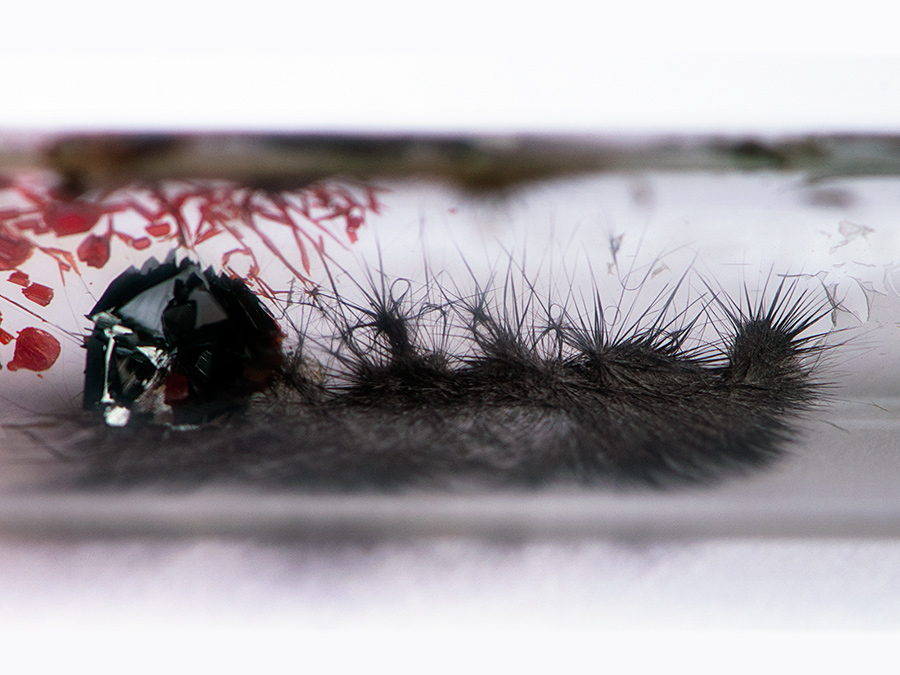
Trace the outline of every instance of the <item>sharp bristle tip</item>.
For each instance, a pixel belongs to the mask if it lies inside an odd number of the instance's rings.
[[[739,303],[701,278],[704,293],[692,294],[688,274],[637,310],[622,293],[611,322],[605,313],[600,293],[595,286],[591,306],[570,302],[571,288],[561,303],[540,292],[523,271],[510,265],[500,281],[492,274],[484,284],[471,279],[472,291],[430,272],[423,287],[375,268],[353,283],[358,300],[344,294],[332,276],[331,290],[293,308],[294,331],[298,337],[276,387],[227,419],[227,435],[202,428],[128,462],[135,449],[90,454],[90,481],[158,480],[161,471],[193,480],[251,476],[269,482],[334,488],[439,484],[465,477],[488,483],[548,484],[560,482],[662,485],[709,481],[772,463],[801,432],[800,420],[825,396],[817,374],[826,332],[810,332],[833,309],[828,302],[783,276],[775,287],[765,285],[755,301],[746,287]],[[152,438],[161,432],[151,425],[129,431],[137,437]],[[706,326],[715,326],[715,340],[703,338]]]

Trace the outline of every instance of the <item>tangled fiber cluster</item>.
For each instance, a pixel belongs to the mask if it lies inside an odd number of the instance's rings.
[[[593,483],[665,484],[708,481],[763,465],[778,457],[799,432],[802,417],[822,399],[825,387],[816,370],[827,345],[815,326],[835,308],[828,298],[801,288],[799,277],[774,278],[756,299],[727,297],[709,287],[682,310],[674,309],[683,283],[658,296],[637,318],[629,318],[622,296],[610,322],[598,291],[589,302],[553,303],[521,276],[509,273],[500,281],[476,286],[472,292],[452,292],[432,279],[418,295],[409,282],[373,274],[356,288],[359,301],[337,291],[337,284],[304,299],[296,329],[298,340],[284,358],[275,386],[235,413],[189,431],[151,424],[112,429],[95,424],[65,451],[88,466],[83,478],[91,484],[233,480],[328,489],[387,488],[414,485]]]

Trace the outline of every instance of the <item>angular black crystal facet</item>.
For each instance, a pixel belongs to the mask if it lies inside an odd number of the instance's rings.
[[[134,413],[152,416],[155,420],[176,424],[199,424],[241,406],[249,395],[267,387],[281,367],[281,331],[271,315],[242,280],[216,273],[211,267],[204,270],[193,261],[183,260],[179,265],[172,257],[162,263],[152,259],[140,269],[130,268],[114,280],[89,314],[95,329],[86,341],[87,355],[84,401],[85,408],[102,410],[109,425],[124,426]]]

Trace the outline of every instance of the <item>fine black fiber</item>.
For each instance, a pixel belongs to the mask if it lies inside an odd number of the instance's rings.
[[[307,294],[278,385],[253,397],[243,410],[190,431],[143,423],[112,430],[98,422],[65,452],[83,467],[82,479],[87,485],[228,482],[321,489],[381,489],[407,486],[530,485],[565,483],[667,485],[688,482],[707,482],[765,465],[778,458],[799,434],[804,416],[823,399],[826,387],[817,374],[827,335],[815,328],[835,308],[827,295],[800,289],[801,277],[775,277],[754,301],[748,293],[736,300],[710,288],[679,312],[675,308],[683,282],[658,298],[637,319],[608,324],[599,291],[589,303],[555,303],[538,293],[524,275],[508,274],[466,293],[430,281],[417,295],[410,282],[375,274],[356,286],[363,299],[351,301],[336,285]]]

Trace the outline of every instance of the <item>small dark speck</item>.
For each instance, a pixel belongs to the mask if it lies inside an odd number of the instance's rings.
[[[857,201],[857,196],[853,191],[839,188],[818,188],[804,191],[802,200],[811,206],[825,208],[848,208],[853,206]]]
[[[650,208],[655,205],[656,197],[653,187],[649,182],[643,181],[637,181],[631,187],[631,201],[635,206],[645,208]]]

